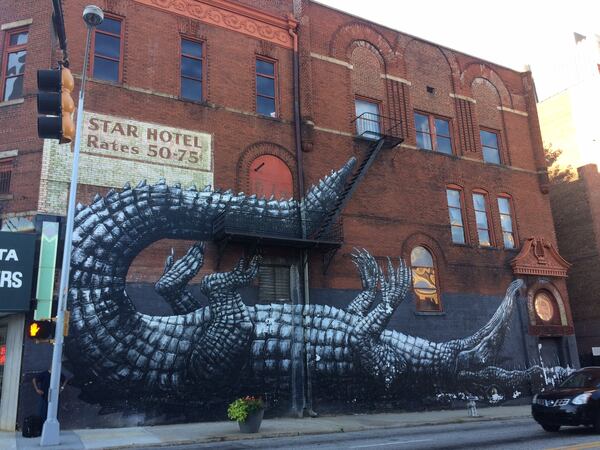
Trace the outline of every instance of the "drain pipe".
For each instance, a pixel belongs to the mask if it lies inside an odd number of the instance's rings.
[[[304,194],[304,182],[303,161],[301,143],[300,93],[299,88],[299,55],[297,25],[290,21],[288,30],[293,40],[293,87],[294,109],[294,122],[296,157],[297,179],[298,192],[300,197]],[[304,321],[306,312],[310,303],[309,288],[309,270],[308,251],[302,248],[301,255],[303,281],[304,303],[302,310],[302,329],[304,349],[304,367],[306,388],[305,393],[305,407],[309,416],[313,417],[317,416],[312,407],[312,388],[309,357],[306,347],[307,338],[305,325]],[[306,239],[306,230],[305,211],[301,208],[302,238]]]

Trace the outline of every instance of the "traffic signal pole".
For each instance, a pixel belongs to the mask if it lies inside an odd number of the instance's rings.
[[[63,333],[70,274],[70,265],[72,246],[72,239],[76,196],[77,188],[80,147],[83,127],[84,97],[90,47],[92,27],[88,23],[82,78],[79,94],[76,119],[76,133],[73,151],[73,159],[67,215],[67,220],[62,263],[56,323],[56,329],[52,360],[49,396],[48,414],[43,426],[40,445],[45,446],[58,445],[60,441],[60,426],[57,416],[61,374],[63,342],[64,338]]]

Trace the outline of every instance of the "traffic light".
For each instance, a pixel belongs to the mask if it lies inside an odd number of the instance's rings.
[[[28,336],[33,339],[38,340],[49,340],[54,339],[55,335],[55,322],[52,320],[42,320],[38,321],[32,321],[29,327],[28,332]]]
[[[63,67],[59,69],[49,70],[38,70],[37,74],[38,88],[37,102],[38,108],[38,137],[46,139],[58,139],[61,144],[69,143],[75,138],[75,125],[73,117],[75,105],[70,93],[74,90],[74,79],[69,68]]]

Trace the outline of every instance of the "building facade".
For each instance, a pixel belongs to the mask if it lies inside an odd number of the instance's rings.
[[[598,217],[600,205],[600,176],[596,165],[590,164],[578,169],[578,179],[553,186],[550,195],[558,242],[562,253],[573,265],[568,280],[568,287],[571,303],[579,353],[582,365],[597,365],[600,360],[600,314],[594,287],[600,281],[596,270],[599,263],[598,237],[599,229]]]
[[[558,166],[564,168],[568,166],[575,168],[590,164],[599,164],[600,138],[594,119],[598,114],[598,104],[597,100],[600,96],[600,34],[591,32],[586,34],[573,33],[570,40],[564,39],[568,44],[559,52],[553,63],[560,61],[561,69],[548,71],[556,77],[554,84],[549,86],[545,97],[541,98],[538,106],[541,130],[545,147],[563,150],[557,162]],[[545,74],[541,69],[549,69],[540,65],[540,77]],[[534,65],[534,74],[538,73]]]
[[[61,423],[67,427],[120,426],[222,418],[226,404],[238,395],[257,394],[267,398],[272,413],[365,410],[447,404],[472,394],[493,402],[526,396],[578,363],[565,278],[569,264],[558,255],[531,74],[517,72],[308,1],[102,0],[106,19],[93,35],[86,98],[69,306],[71,316],[64,367],[71,379],[61,398]],[[3,228],[34,231],[41,218],[64,218],[72,154],[69,146],[35,138],[35,69],[54,67],[61,56],[52,37],[49,10],[38,2],[3,1],[3,50],[0,161],[3,173]],[[18,417],[28,415],[36,403],[30,377],[48,365],[52,346],[24,341]],[[64,1],[71,70],[80,82],[86,29],[80,17],[85,1]],[[21,326],[31,318],[20,313]]]

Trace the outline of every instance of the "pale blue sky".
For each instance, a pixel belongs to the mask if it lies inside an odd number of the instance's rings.
[[[403,32],[411,34],[477,57],[518,70],[523,70],[526,63],[533,66],[536,83],[547,84],[545,77],[553,77],[551,72],[536,71],[535,67],[551,66],[559,53],[559,49],[571,43],[574,31],[585,34],[594,31],[600,34],[600,0],[505,0],[492,2],[469,0],[429,0],[405,1],[383,0],[316,0],[319,2]]]

